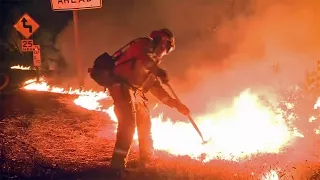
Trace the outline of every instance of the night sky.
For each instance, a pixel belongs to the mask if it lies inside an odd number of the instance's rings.
[[[52,41],[54,41],[59,32],[64,28],[69,20],[72,19],[72,12],[68,11],[60,12],[56,12],[52,11],[50,1],[42,0],[0,0],[0,13],[1,35],[0,33],[1,41],[1,66],[10,66],[14,63],[30,65],[30,53],[26,53],[22,54],[18,52],[14,51],[9,53],[8,46],[3,44],[8,44],[8,40],[10,43],[10,35],[14,29],[13,26],[24,13],[28,13],[41,27],[34,33],[30,39],[38,39],[42,32],[48,32],[53,35]],[[22,37],[21,35],[16,33],[17,36]],[[24,58],[27,56],[29,58]]]

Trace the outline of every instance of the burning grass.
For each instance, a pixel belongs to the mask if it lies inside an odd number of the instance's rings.
[[[35,114],[20,116],[3,120],[0,125],[1,126],[2,156],[6,161],[2,162],[2,172],[9,172],[13,174],[20,174],[34,178],[39,175],[43,179],[51,177],[55,177],[60,180],[63,177],[69,177],[87,179],[91,179],[98,175],[92,169],[104,168],[109,164],[114,142],[114,135],[115,123],[109,120],[107,115],[101,112],[87,111],[77,106],[72,103],[72,96],[52,94],[41,96],[38,95],[47,93],[28,93],[35,102]],[[234,179],[258,179],[262,180],[289,179],[312,179],[312,174],[320,170],[319,162],[314,160],[319,156],[310,154],[302,160],[295,161],[291,158],[298,155],[303,152],[298,149],[288,148],[285,153],[275,154],[268,154],[262,153],[251,156],[245,161],[236,162],[220,159],[212,160],[206,163],[202,163],[187,156],[177,156],[159,150],[156,154],[158,158],[150,162],[148,170],[142,169],[133,170],[126,177],[126,179]],[[130,156],[129,166],[131,166],[137,157],[136,143]],[[59,99],[59,103],[48,105],[48,101],[42,101],[49,99]],[[310,143],[316,142],[307,142],[302,139],[296,144],[301,144],[305,143],[304,147],[310,147]],[[104,136],[98,135],[103,131]],[[101,173],[101,179],[103,179],[103,173]],[[314,175],[313,179],[319,178]]]
[[[153,123],[152,130],[155,149],[164,150],[176,155],[187,155],[197,159],[204,154],[206,155],[205,161],[209,161],[218,157],[229,160],[241,159],[246,156],[254,154],[258,152],[271,153],[278,153],[282,148],[287,146],[295,140],[297,131],[288,126],[290,122],[285,120],[284,113],[286,111],[279,108],[265,105],[260,99],[257,94],[252,93],[250,90],[245,90],[239,96],[234,99],[234,103],[227,108],[218,109],[218,112],[205,114],[198,118],[198,122],[200,127],[204,132],[205,137],[214,139],[204,146],[201,146],[201,141],[197,135],[189,124],[180,122],[173,124],[170,120],[164,121],[161,116],[154,116],[152,119]],[[114,114],[112,106],[107,108],[100,105],[100,100],[104,100],[109,98],[105,93],[101,92],[83,91],[71,89],[67,90],[57,87],[50,87],[45,81],[37,82],[31,79],[24,88],[25,90],[47,91],[55,93],[60,93],[80,96],[74,100],[75,104],[86,109],[105,112],[117,123],[117,120]],[[267,133],[271,131],[275,133],[271,135]],[[167,132],[164,136],[163,132]]]
[[[14,65],[16,66],[12,66],[9,68],[14,69],[27,70],[31,70],[31,68],[32,67],[28,66]]]

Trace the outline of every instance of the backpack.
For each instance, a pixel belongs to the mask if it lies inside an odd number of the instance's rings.
[[[113,71],[115,63],[115,61],[114,57],[105,52],[95,59],[94,63],[92,68],[89,69],[90,77],[98,84],[105,87],[110,85],[113,83],[114,79]]]
[[[90,73],[90,77],[98,84],[101,86],[107,87],[111,85],[116,82],[118,78],[115,75],[113,71],[115,66],[115,62],[123,55],[125,49],[130,46],[138,40],[141,39],[146,39],[144,38],[139,38],[130,42],[123,47],[117,51],[112,55],[110,55],[106,52],[105,52],[96,58],[94,62],[93,67],[88,69],[88,73]],[[125,63],[130,62],[131,58],[130,60],[122,63]]]

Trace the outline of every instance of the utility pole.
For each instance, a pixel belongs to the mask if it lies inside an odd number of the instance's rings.
[[[83,65],[83,63],[80,52],[81,54],[79,39],[79,34],[78,17],[78,10],[73,10],[73,14],[74,30],[74,36],[75,54],[75,59],[77,63],[77,69],[78,83],[81,90],[82,90],[84,83]]]
[[[80,89],[82,89],[84,85],[84,70],[83,65],[84,65],[82,60],[80,44],[79,39],[80,41],[79,32],[79,21],[78,23],[79,17],[79,10],[92,9],[102,8],[102,0],[91,0],[75,1],[73,0],[69,1],[55,0],[51,0],[51,6],[53,11],[73,11],[74,33],[75,55],[75,59],[77,63],[77,71],[78,83],[80,87]]]

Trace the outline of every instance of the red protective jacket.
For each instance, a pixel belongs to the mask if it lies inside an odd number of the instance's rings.
[[[128,47],[124,53],[118,60],[115,65],[114,73],[118,76],[125,80],[132,86],[141,90],[145,93],[149,92],[149,91],[165,104],[171,107],[175,106],[176,102],[164,89],[157,78],[157,74],[159,69],[158,65],[160,64],[161,60],[154,52],[154,45],[151,38],[142,38],[137,40],[132,45]]]

